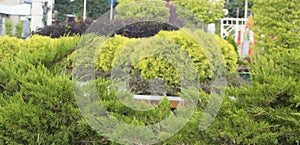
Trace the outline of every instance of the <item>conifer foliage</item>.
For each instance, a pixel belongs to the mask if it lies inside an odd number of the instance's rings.
[[[248,144],[300,144],[300,138],[300,55],[299,38],[300,26],[299,22],[300,4],[297,0],[272,0],[266,1],[254,0],[253,10],[255,23],[254,28],[257,33],[257,45],[255,53],[249,66],[252,84],[248,85],[227,87],[221,108],[216,117],[210,112],[206,112],[208,103],[214,95],[201,90],[198,97],[199,101],[193,115],[184,127],[171,137],[158,144],[231,144],[235,145]],[[78,52],[75,50],[82,36],[52,38],[35,35],[31,38],[24,40],[8,36],[0,37],[0,144],[73,144],[77,145],[88,144],[115,144],[102,134],[98,134],[81,114],[76,102],[72,84],[71,75],[73,56]],[[140,112],[131,109],[122,104],[113,88],[107,89],[113,83],[105,77],[99,77],[94,80],[99,94],[104,96],[92,105],[102,102],[109,112],[109,114],[130,125],[137,125],[142,126],[156,123],[171,115],[177,114],[169,109],[169,101],[164,99],[156,109],[150,111]],[[210,69],[218,69],[218,66],[208,65],[208,57],[204,57],[201,47],[196,46],[194,41],[179,31],[161,31],[153,37],[147,39],[154,51],[161,49],[157,44],[163,38],[165,45],[171,46],[177,44],[189,54],[200,71],[198,72],[200,77],[210,79]],[[127,50],[133,50],[124,53],[125,56],[132,55],[136,47],[146,47],[136,42],[147,38],[130,38],[118,35],[106,39],[106,44],[101,48],[101,52],[96,61],[97,68],[101,68],[103,72],[109,71],[113,66],[112,62],[117,61],[117,53],[126,47],[133,48]],[[149,78],[157,76],[162,76],[170,71],[161,68],[171,65],[156,58],[148,58],[141,61],[134,66],[144,77]],[[215,36],[216,40],[220,46],[223,59],[229,72],[233,73],[236,66],[237,56],[233,47],[227,42]],[[203,117],[214,121],[204,130],[199,130],[199,126]],[[163,77],[174,81],[178,81],[173,73]],[[159,129],[164,132],[171,124],[160,124]],[[211,37],[201,37],[202,42],[213,42]],[[211,58],[215,57],[212,49],[208,49]],[[140,137],[147,137],[147,132],[141,132]],[[175,121],[179,122],[182,118],[178,117]],[[136,137],[131,134],[127,135],[131,138]],[[210,48],[211,44],[209,43],[205,47]],[[118,136],[118,132],[112,135]]]
[[[67,37],[59,39],[52,39],[35,35],[31,38],[24,41],[11,37],[1,37],[1,50],[5,52],[0,53],[0,114],[0,144],[84,144],[85,141],[96,142],[103,142],[102,137],[97,135],[87,124],[82,118],[76,104],[73,93],[72,84],[70,80],[70,73],[66,70],[67,58],[72,51],[76,47],[79,37]],[[92,139],[88,139],[92,136]]]
[[[282,48],[295,48],[299,49],[300,44],[299,40],[300,36],[300,11],[299,9],[300,5],[299,1],[295,0],[286,1],[284,0],[272,0],[268,1],[254,0],[255,3],[253,9],[255,25],[254,26],[254,30],[257,34],[258,41],[258,45],[266,49],[275,48],[279,47]]]

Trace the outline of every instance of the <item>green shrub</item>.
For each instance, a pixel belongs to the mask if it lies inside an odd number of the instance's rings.
[[[208,67],[209,63],[205,58],[206,58],[205,54],[202,49],[192,38],[182,31],[170,31],[172,32],[165,31],[161,31],[154,37],[161,37],[165,39],[170,40],[179,45],[180,45],[183,50],[187,51],[187,52],[194,62],[196,62],[196,66],[198,70],[202,70],[199,73],[199,78],[210,77],[211,77],[211,74],[207,74],[210,72],[207,72]],[[142,39],[131,39],[117,35],[114,35],[116,36],[107,41],[105,45],[101,48],[100,53],[99,59],[97,65],[97,66],[101,68],[105,71],[109,71],[112,68],[111,63],[115,58],[117,53],[121,50],[127,45],[133,42]],[[217,36],[213,37],[217,39],[221,49],[226,61],[226,67],[229,72],[234,72],[236,69],[237,55],[234,51],[234,48],[227,41],[223,40]]]
[[[69,78],[69,76],[52,73],[43,66],[40,65],[36,67],[29,64],[23,64],[22,67],[26,67],[26,70],[16,72],[21,68],[16,64],[10,64],[8,68],[5,64],[1,64],[1,72],[7,73],[18,72],[17,76],[11,75],[7,83],[1,79],[1,84],[4,83],[10,91],[14,92],[12,96],[6,95],[1,98],[1,107],[0,108],[1,112],[0,123],[1,127],[0,136],[1,143],[6,144],[80,144],[86,141],[101,141],[102,137],[97,135],[87,124],[82,118],[76,104],[73,93],[72,84]],[[12,80],[16,83],[11,84]],[[17,61],[13,63],[21,63]]]
[[[118,52],[122,49],[128,44],[138,39],[129,39],[129,38],[118,35],[113,36],[115,37],[109,39],[100,50],[99,55],[99,57],[97,61],[97,67],[99,67],[105,71],[107,71],[111,70],[112,66],[113,58],[114,60]]]
[[[195,112],[194,116],[187,125],[176,134],[164,142],[164,144],[237,144],[235,145],[242,144],[299,144],[300,132],[299,127],[300,123],[299,108],[299,85],[299,64],[300,58],[298,54],[300,50],[289,50],[276,48],[278,49],[270,49],[267,51],[257,54],[256,59],[250,65],[252,80],[252,85],[236,87],[228,87],[224,99],[222,106],[215,119],[209,127],[203,131],[198,131],[199,120],[201,112]]]
[[[234,38],[230,36],[229,36],[224,40],[227,40],[234,48],[237,54],[238,54],[238,49]]]
[[[12,20],[9,19],[5,21],[5,34],[9,36],[12,36],[13,34],[12,35],[13,31],[13,24]]]
[[[58,39],[51,39],[47,37],[43,36],[35,36],[27,40],[24,45],[25,45],[24,50],[20,52],[20,57],[26,59],[27,62],[30,62],[34,64],[41,63],[48,67],[53,65],[61,60],[67,56],[66,54],[72,53],[76,48],[80,37],[65,37]],[[26,55],[29,55],[30,57],[25,58]]]
[[[1,52],[0,55],[0,60],[1,62],[5,62],[5,61],[13,59],[18,53],[21,48],[22,50],[22,46],[23,42],[21,39],[14,38],[16,37],[4,36],[0,36],[0,49],[1,47],[0,52]]]
[[[226,69],[227,69],[229,73],[233,73],[236,72],[238,59],[238,53],[236,51],[235,47],[228,41],[227,41],[216,35],[215,36],[215,40],[216,38],[219,43],[220,47],[222,51],[222,53],[224,56],[226,65]]]
[[[16,35],[18,38],[22,38],[23,30],[24,29],[23,22],[21,21],[19,21],[16,26]]]
[[[296,0],[290,0],[288,3],[284,0],[273,0],[266,3],[260,0],[253,0],[254,4],[252,9],[254,14],[253,19],[255,23],[252,30],[256,33],[257,41],[255,45],[261,48],[267,49],[276,48],[295,48],[300,49],[299,41],[300,33],[299,35],[300,26],[299,14],[300,10],[299,9],[300,3]],[[280,17],[282,19],[277,19]]]
[[[168,40],[172,41],[179,46],[182,50],[186,51],[188,55],[191,59],[195,66],[197,70],[199,79],[211,78],[212,76],[213,75],[211,70],[209,70],[209,66],[211,62],[208,59],[202,47],[203,46],[201,46],[195,42],[194,38],[193,38],[185,33],[184,31],[174,31],[168,32],[166,31],[162,31],[157,34],[158,37],[162,37]]]
[[[87,123],[81,115],[76,103],[70,78],[70,72],[65,71],[68,63],[66,59],[70,54],[70,50],[73,50],[77,46],[78,37],[69,37],[57,39],[50,39],[46,37],[35,36],[24,41],[20,40],[19,45],[12,47],[9,53],[14,55],[13,60],[5,57],[12,57],[9,55],[2,56],[5,61],[0,61],[0,114],[0,144],[84,144],[91,143],[95,144],[99,143],[106,144],[108,140],[97,134]],[[0,40],[12,44],[19,39],[4,36]],[[3,46],[7,45],[4,42]]]
[[[263,125],[259,128],[264,128],[264,134],[256,134],[257,131],[248,131],[249,135],[247,140],[242,140],[242,142],[253,141],[250,143],[258,143],[262,141],[267,144],[299,144],[299,140],[300,134],[299,129],[299,116],[297,112],[299,112],[299,89],[295,89],[299,87],[299,67],[297,67],[300,58],[298,54],[300,50],[288,50],[284,48],[277,48],[275,49],[267,49],[269,51],[261,52],[254,57],[258,58],[250,64],[252,82],[251,86],[236,88],[238,87],[230,88],[228,94],[236,96],[237,100],[237,104],[235,106],[240,110],[245,110],[252,121],[254,121]],[[237,130],[240,126],[236,126]]]
[[[252,86],[247,87],[247,90],[239,91],[240,95],[245,103],[256,107],[252,110],[249,106],[249,113],[253,114],[256,120],[262,122],[262,121],[267,122],[272,126],[271,131],[276,134],[278,144],[299,144],[300,140],[299,119],[300,121],[299,110],[299,102],[300,98],[299,85],[299,75],[300,69],[299,64],[300,60],[299,53],[299,20],[297,19],[299,11],[299,5],[298,1],[292,0],[287,3],[283,0],[273,0],[266,3],[256,0],[255,0],[253,8],[255,24],[253,28],[257,35],[258,42],[256,46],[257,53],[250,66],[253,84]],[[280,16],[283,19],[275,19]],[[275,11],[279,9],[283,11]]]
[[[114,144],[104,135],[112,135],[110,139],[118,136],[120,132],[129,131],[125,129],[109,134],[98,134],[80,112],[85,110],[79,110],[75,98],[70,78],[71,74],[66,70],[73,62],[69,59],[76,54],[72,50],[78,44],[79,37],[67,37],[58,39],[36,36],[25,41],[11,37],[5,36],[0,38],[1,61],[0,62],[0,144]],[[202,101],[198,103],[193,116],[186,125],[170,138],[158,144],[286,144],[299,144],[300,133],[299,112],[300,103],[299,79],[300,68],[299,66],[300,58],[298,49],[271,48],[266,51],[257,53],[254,60],[250,65],[253,85],[227,88],[227,93],[224,97],[223,105],[215,119],[207,129],[202,131],[198,129],[202,116],[212,120],[214,116],[209,112],[205,112],[207,103],[214,94],[207,94],[201,90],[197,98]],[[199,69],[215,70],[220,66],[213,65],[203,65],[205,61],[214,64],[214,54],[208,48],[215,48],[210,44],[198,46],[188,37],[183,37],[183,32],[173,31],[175,32],[160,32],[156,37],[145,39],[131,39],[119,36],[109,39],[103,48],[97,61],[104,61],[96,65],[108,72],[114,65],[128,67],[124,61],[133,62],[138,58],[138,53],[142,56],[146,53],[158,53],[152,57],[146,57],[131,67],[139,71],[145,78],[162,77],[173,81],[177,79],[178,72],[174,71],[170,74],[164,74],[173,70],[171,62],[164,61],[161,57],[166,56],[178,49],[185,50]],[[129,108],[120,101],[117,92],[112,88],[108,90],[108,86],[112,86],[112,81],[104,78],[99,78],[95,80],[98,93],[102,98],[86,107],[93,110],[100,101],[108,110],[109,114],[130,125],[150,125],[156,123],[174,114],[169,108],[169,103],[165,98],[158,107],[149,111],[137,111]],[[234,49],[225,41],[211,37],[202,34],[198,37],[204,39],[199,43],[208,42],[219,42],[224,61],[229,72],[234,71],[235,54]],[[168,124],[159,124],[162,135],[171,135],[164,131],[168,128]],[[144,139],[148,137],[148,132],[139,133]],[[179,122],[184,118],[178,117],[173,122]],[[142,102],[134,104],[136,106],[144,106]],[[128,133],[128,138],[134,138],[133,134]],[[165,49],[160,50],[160,46],[166,46]],[[193,56],[201,57],[202,59],[193,58]],[[95,118],[101,120],[102,115]],[[203,72],[203,74],[210,74],[210,72]],[[140,50],[152,47],[144,51]],[[201,48],[209,52],[201,51]]]
[[[189,76],[186,74],[180,74],[176,68],[178,66],[186,66],[190,64],[194,65],[195,69],[193,71],[197,73],[198,79],[202,82],[209,80],[216,76],[216,72],[222,72],[219,70],[221,66],[217,66],[223,64],[229,73],[232,73],[236,71],[237,56],[233,47],[227,41],[223,40],[217,36],[202,33],[201,31],[192,32],[187,29],[183,29],[180,31],[161,31],[156,36],[149,38],[131,38],[131,39],[117,35],[107,41],[100,51],[99,58],[96,63],[99,68],[108,73],[112,68],[127,62],[121,65],[128,67],[127,73],[132,74],[135,81],[137,80],[136,75],[141,75],[144,79],[149,80],[156,78],[161,78],[167,85],[166,87],[172,90],[171,88],[178,90],[177,86],[178,86],[182,77]],[[178,57],[177,61],[166,60],[173,57]],[[144,85],[136,88],[138,90],[145,90]],[[134,84],[142,84],[143,80],[139,83],[131,82]],[[201,44],[197,44],[196,38]],[[194,38],[186,33],[190,33]],[[188,56],[183,56],[185,52]],[[146,56],[151,54],[155,56]],[[190,60],[190,63],[185,62]],[[136,59],[140,57],[140,60]],[[204,42],[207,40],[208,43]],[[187,63],[183,64],[183,62]]]

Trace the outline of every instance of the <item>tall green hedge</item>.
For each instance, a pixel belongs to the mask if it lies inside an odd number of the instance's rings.
[[[5,34],[9,36],[12,36],[13,34],[13,29],[14,25],[12,20],[10,19],[9,19],[5,21]]]
[[[16,25],[15,27],[16,31],[16,37],[21,38],[22,38],[23,31],[24,27],[23,21],[19,21]]]

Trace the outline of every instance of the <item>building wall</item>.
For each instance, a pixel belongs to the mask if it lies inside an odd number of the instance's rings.
[[[0,16],[1,20],[0,21],[2,21],[2,26],[0,26],[1,28],[0,35],[4,35],[5,33],[5,21],[9,20],[8,19],[12,20],[13,24],[14,24],[13,28],[13,32],[12,32],[14,35],[16,30],[15,29],[16,24],[20,21],[20,16],[18,15],[7,15],[1,14]],[[0,4],[5,5],[7,5],[12,6],[22,4],[20,3],[24,2],[24,0],[0,0]]]
[[[31,22],[31,26],[30,27],[32,31],[36,31],[39,28],[43,28],[44,26],[42,19],[43,19],[43,7],[42,7],[45,1],[48,1],[48,5],[46,5],[50,8],[48,12],[47,25],[52,25],[52,13],[54,0],[32,0]]]
[[[0,0],[0,4],[4,5],[8,5],[12,6],[15,5],[24,4],[24,1],[31,2],[31,14],[30,19],[31,17],[30,24],[30,31],[35,31],[39,28],[40,28],[44,27],[43,20],[42,22],[43,16],[43,7],[42,7],[45,1],[48,1],[48,7],[50,8],[48,12],[47,25],[52,25],[52,15],[54,0]],[[20,21],[23,16],[15,15],[2,15],[2,17],[6,17],[5,20],[10,19],[16,24]]]
[[[0,0],[0,4],[6,5],[10,5],[11,6],[20,4],[21,0]],[[12,15],[7,17],[12,20],[14,23],[18,23],[19,22],[19,18],[21,17]]]
[[[13,22],[13,24],[17,24],[18,23],[20,18],[19,16],[15,16],[11,15],[12,16],[5,15],[1,15],[1,19],[0,21],[2,21],[2,26],[0,26],[2,30],[1,29],[1,33],[0,31],[1,35],[5,34],[5,22],[7,19],[11,19]],[[20,0],[0,0],[0,4],[5,5],[11,5],[9,6],[18,5],[20,2]],[[13,29],[13,34],[15,33],[15,29]]]
[[[43,27],[43,21],[42,23],[43,15],[43,10],[42,8],[43,0],[32,0],[32,4],[31,17],[31,25],[30,27],[31,31],[35,31],[39,28]]]
[[[20,4],[21,0],[0,0],[0,4],[7,5],[15,5]]]

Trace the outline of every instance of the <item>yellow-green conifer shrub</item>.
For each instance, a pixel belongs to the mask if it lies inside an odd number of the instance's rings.
[[[6,36],[0,38],[0,57],[1,55],[0,67],[0,144],[82,144],[86,141],[94,142],[102,140],[102,137],[93,130],[82,117],[75,100],[69,72],[64,71],[65,69],[63,60],[67,57],[69,52],[76,48],[79,37],[64,37],[57,39],[51,39],[46,37],[36,36],[24,40]]]
[[[182,79],[197,79],[202,82],[208,81],[218,75],[226,75],[221,72],[222,67],[230,73],[235,72],[237,61],[237,55],[234,48],[231,44],[217,36],[210,34],[203,33],[202,31],[197,31],[193,32],[188,29],[182,29],[179,31],[162,31],[150,38],[128,38],[120,35],[116,35],[112,38],[108,38],[107,42],[100,48],[100,53],[96,63],[98,68],[109,74],[112,68],[121,67],[129,74],[134,75],[132,76],[141,75],[146,80],[150,80],[156,78],[161,78],[167,86],[173,88],[180,85]],[[179,66],[187,66],[192,64],[195,70],[185,70],[181,72],[176,68]],[[196,72],[197,78],[186,78],[188,77],[192,77],[189,73]],[[186,61],[191,61],[185,65],[183,62]],[[171,60],[167,60],[172,57],[177,59]],[[178,60],[182,60],[179,64]],[[144,90],[144,87],[139,89]]]
[[[193,38],[188,35],[183,31],[162,31],[158,33],[156,37],[162,37],[168,40],[172,41],[176,44],[180,46],[180,49],[186,51],[188,55],[194,64],[194,65],[197,70],[199,79],[203,79],[212,77],[212,73],[209,69],[210,62],[207,59],[207,57],[203,51],[203,50],[200,45],[197,44]]]
[[[126,67],[130,63],[136,71],[137,69],[143,77],[147,79],[162,78],[168,84],[176,84],[180,83],[180,79],[179,72],[175,69],[179,69],[180,63],[174,59],[185,61],[184,60],[184,56],[178,50],[180,45],[177,45],[171,41],[167,41],[166,39],[159,37],[153,37],[141,39],[128,45],[122,50],[118,53],[116,58],[114,59],[113,64],[114,67]],[[176,53],[175,57],[172,56]],[[181,66],[185,66],[182,63]]]
[[[216,35],[215,36],[215,40],[216,38],[219,43],[222,53],[224,56],[225,61],[226,65],[226,68],[229,73],[232,73],[236,71],[237,63],[238,59],[238,55],[235,50],[233,46],[226,40],[225,40],[220,37]]]
[[[97,67],[99,67],[105,71],[109,71],[112,67],[112,63],[115,58],[117,53],[127,45],[132,42],[138,39],[131,38],[133,39],[131,39],[120,35],[116,35],[112,38],[109,38],[105,44],[100,48],[99,53],[100,51],[99,56],[97,62]]]
[[[5,62],[5,61],[13,59],[13,57],[20,51],[18,50],[22,48],[23,47],[21,47],[23,43],[23,40],[21,39],[19,39],[15,37],[5,36],[1,36],[0,39],[0,60],[1,62]]]
[[[37,35],[33,35],[32,37],[25,40],[24,47],[23,46],[24,50],[28,50],[32,51],[38,49],[40,49],[46,46],[47,43],[50,43],[51,39],[50,37],[43,36]]]
[[[188,60],[195,69],[194,72],[196,71],[199,81],[204,82],[211,79],[216,76],[220,68],[220,65],[223,65],[229,73],[235,72],[237,64],[237,55],[234,48],[231,44],[217,36],[210,34],[206,34],[200,31],[191,32],[187,29],[183,29],[179,31],[162,31],[153,37],[149,38],[129,38],[118,35],[116,35],[108,40],[104,46],[100,48],[100,53],[97,62],[97,66],[106,72],[109,72],[114,67],[121,64],[124,66],[128,65],[132,66],[128,69],[133,69],[130,73],[138,71],[144,79],[162,78],[168,85],[177,85],[180,83],[180,79],[187,76],[187,74],[180,74],[176,68],[178,64],[174,64],[173,61],[168,60],[168,57],[178,57],[178,60]],[[176,48],[187,54],[186,58],[182,58],[185,56],[179,52],[175,52]],[[124,64],[126,60],[128,64]],[[189,64],[181,64],[186,66]],[[147,56],[144,58],[140,56]],[[134,59],[141,58],[138,60]]]
[[[79,36],[72,37],[52,38],[44,36],[35,35],[31,38],[29,38],[25,40],[22,48],[20,51],[18,56],[23,59],[34,64],[41,63],[47,66],[50,65],[54,65],[50,63],[54,63],[60,59],[65,57],[64,55],[69,52],[76,48],[80,38]]]

